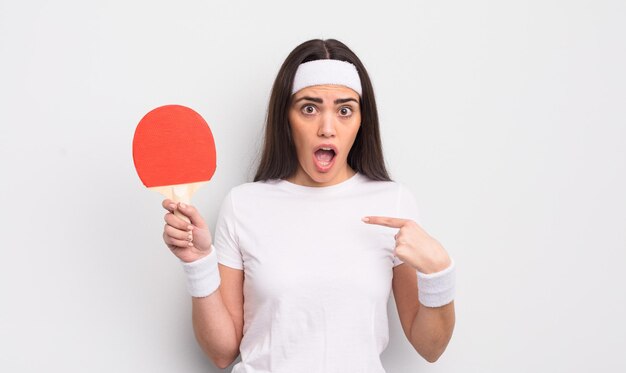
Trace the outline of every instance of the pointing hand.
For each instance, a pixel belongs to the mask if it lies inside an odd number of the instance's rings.
[[[426,233],[424,229],[413,220],[390,217],[372,216],[368,216],[361,219],[368,224],[374,224],[399,229],[396,235],[394,236],[396,243],[394,254],[404,262],[410,265],[420,272],[427,274],[441,271],[447,268],[451,263],[451,259],[441,244],[435,239]]]

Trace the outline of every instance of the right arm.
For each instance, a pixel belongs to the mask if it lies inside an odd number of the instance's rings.
[[[210,295],[202,298],[192,297],[192,318],[196,339],[203,350],[219,368],[223,369],[227,367],[238,357],[240,344],[243,334],[243,271],[218,264],[220,271],[221,281],[220,288]]]
[[[239,348],[243,334],[243,271],[218,264],[220,276],[220,285],[217,290],[205,297],[192,297],[192,319],[195,336],[201,348],[217,367],[223,369],[229,366],[239,356]],[[163,235],[164,241],[168,247],[181,261],[189,263],[202,258],[210,253],[212,240],[209,230],[201,216],[193,206],[187,205],[183,207],[179,204],[175,204],[167,198],[163,203],[163,207],[170,212],[165,215],[166,224]],[[191,219],[191,225],[173,214],[175,208]]]

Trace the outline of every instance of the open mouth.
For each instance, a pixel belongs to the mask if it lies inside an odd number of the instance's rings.
[[[322,145],[314,153],[314,159],[317,167],[319,171],[326,171],[332,167],[336,154],[336,148],[333,146],[326,146]]]

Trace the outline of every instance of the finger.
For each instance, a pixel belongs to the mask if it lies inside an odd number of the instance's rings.
[[[407,243],[404,239],[400,238],[396,240],[396,247],[403,246],[403,245],[407,245]]]
[[[407,222],[402,228],[398,230],[394,237],[395,240],[400,240],[408,238],[407,236],[411,236],[407,233],[406,229],[407,225],[411,223],[409,222]]]
[[[171,199],[166,199],[162,201],[162,207],[168,211],[170,212],[174,212],[176,205]]]
[[[166,223],[174,228],[178,229],[182,231],[188,231],[193,229],[193,227],[188,223],[176,216],[172,213],[168,213],[166,214],[165,215],[165,221]]]
[[[391,217],[371,216],[367,216],[362,219],[365,223],[385,226],[393,228],[400,228],[406,224],[406,223],[411,220],[407,219],[395,218]]]
[[[206,229],[207,227],[202,217],[195,207],[181,202],[178,204],[178,208],[181,213],[189,218],[192,224],[201,229]]]
[[[184,248],[193,246],[193,242],[185,240],[180,240],[173,238],[169,236],[164,233],[163,237],[164,241],[168,247],[173,246],[179,248]]]
[[[183,231],[166,224],[164,230],[165,233],[170,237],[174,239],[190,241],[192,241],[193,237],[191,231]]]

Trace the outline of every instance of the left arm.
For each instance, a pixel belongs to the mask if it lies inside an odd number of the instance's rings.
[[[367,217],[364,221],[371,224],[377,224],[400,229],[396,235],[396,247],[394,251],[396,256],[401,259],[404,263],[394,267],[392,285],[399,317],[406,337],[419,354],[429,362],[434,363],[443,354],[451,338],[455,323],[455,316],[454,301],[438,307],[430,307],[420,304],[419,297],[417,270],[425,274],[429,274],[442,271],[451,265],[451,260],[442,245],[436,240],[427,234],[418,224],[411,220],[383,217]]]
[[[451,338],[455,324],[455,314],[454,301],[440,307],[427,307],[419,303],[418,298],[417,276],[416,269],[405,263],[394,267],[392,285],[396,306],[401,324],[406,337],[418,353],[427,361],[433,363],[443,354]]]
[[[417,313],[411,327],[409,341],[419,354],[425,358],[428,362],[433,363],[443,354],[451,338],[453,332],[455,321],[454,301],[446,305],[432,308],[422,306]]]

